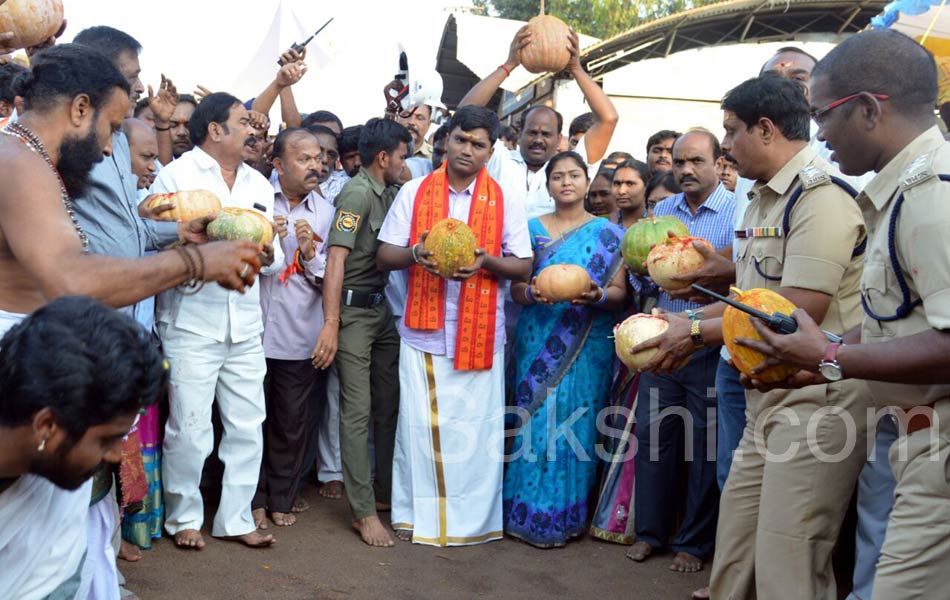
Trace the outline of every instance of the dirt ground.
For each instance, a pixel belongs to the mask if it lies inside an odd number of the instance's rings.
[[[444,549],[398,542],[392,549],[373,549],[365,546],[349,525],[349,511],[345,500],[326,500],[318,496],[316,487],[308,484],[304,496],[312,506],[291,528],[270,528],[279,541],[268,550],[254,550],[206,536],[207,546],[200,552],[178,550],[168,537],[156,541],[139,563],[118,562],[129,588],[143,600],[171,598],[203,600],[274,599],[279,600],[409,598],[417,599],[494,598],[587,598],[601,600],[660,600],[689,598],[691,591],[706,584],[710,567],[697,574],[677,574],[667,570],[673,555],[658,555],[639,565],[624,557],[627,547],[588,539],[572,542],[564,549],[540,550],[510,539],[472,547]]]

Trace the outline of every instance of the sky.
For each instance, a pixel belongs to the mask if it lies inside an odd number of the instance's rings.
[[[302,41],[331,17],[335,20],[308,46],[308,73],[294,89],[299,109],[304,113],[319,109],[332,110],[349,126],[383,114],[382,88],[396,74],[399,43],[406,49],[410,62],[432,70],[444,26],[452,8],[471,4],[466,0],[415,0],[411,2],[391,2],[384,0],[260,0],[246,3],[229,0],[164,0],[159,3],[123,0],[63,0],[68,26],[61,41],[70,41],[80,30],[93,25],[110,25],[135,37],[144,46],[140,58],[143,82],[157,87],[162,73],[171,78],[180,92],[191,92],[199,84],[215,91],[227,91],[243,99],[253,97],[275,78],[278,55],[296,41]],[[271,121],[280,122],[276,106]]]

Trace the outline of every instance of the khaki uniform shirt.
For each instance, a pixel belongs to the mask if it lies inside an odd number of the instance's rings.
[[[415,157],[421,157],[431,161],[433,150],[432,145],[428,142],[424,140],[420,147],[416,149],[413,155]]]
[[[950,329],[950,185],[939,180],[938,174],[950,174],[950,146],[935,126],[911,142],[880,171],[857,199],[871,231],[862,287],[869,309],[882,318],[893,316],[904,299],[888,250],[890,219],[898,197],[903,192],[904,200],[895,231],[896,255],[912,301],[923,300],[906,318],[888,322],[865,315],[861,328],[861,343],[876,343],[913,335],[931,328],[942,330]],[[877,404],[907,408],[950,397],[950,385],[916,385],[887,383],[870,381],[869,385]]]
[[[365,168],[361,168],[358,174],[345,185],[335,200],[336,212],[330,231],[328,245],[345,247],[351,250],[345,261],[343,287],[362,292],[382,292],[387,282],[387,274],[378,270],[376,266],[375,257],[379,242],[377,236],[399,189],[395,186],[387,186],[370,175]]]
[[[814,148],[807,146],[797,154],[767,183],[758,182],[753,186],[750,203],[736,237],[737,251],[737,285],[740,289],[767,288],[776,291],[783,287],[793,287],[825,293],[833,297],[822,324],[825,329],[840,334],[859,325],[861,320],[860,283],[864,255],[852,258],[855,247],[865,239],[864,219],[853,198],[830,180],[831,166],[818,156]],[[791,212],[788,232],[781,231],[787,203],[799,185],[804,187]]]

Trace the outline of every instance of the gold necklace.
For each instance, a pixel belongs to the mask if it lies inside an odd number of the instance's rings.
[[[563,232],[558,223],[559,221],[558,215],[555,211],[552,215],[552,224],[557,231],[557,239],[563,239]],[[577,222],[569,224],[568,231],[587,223],[594,217],[585,211],[584,215],[584,219]]]

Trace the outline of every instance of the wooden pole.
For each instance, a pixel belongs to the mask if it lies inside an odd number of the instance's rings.
[[[545,2],[546,1],[542,0],[540,2],[540,15],[543,16],[545,15]]]

